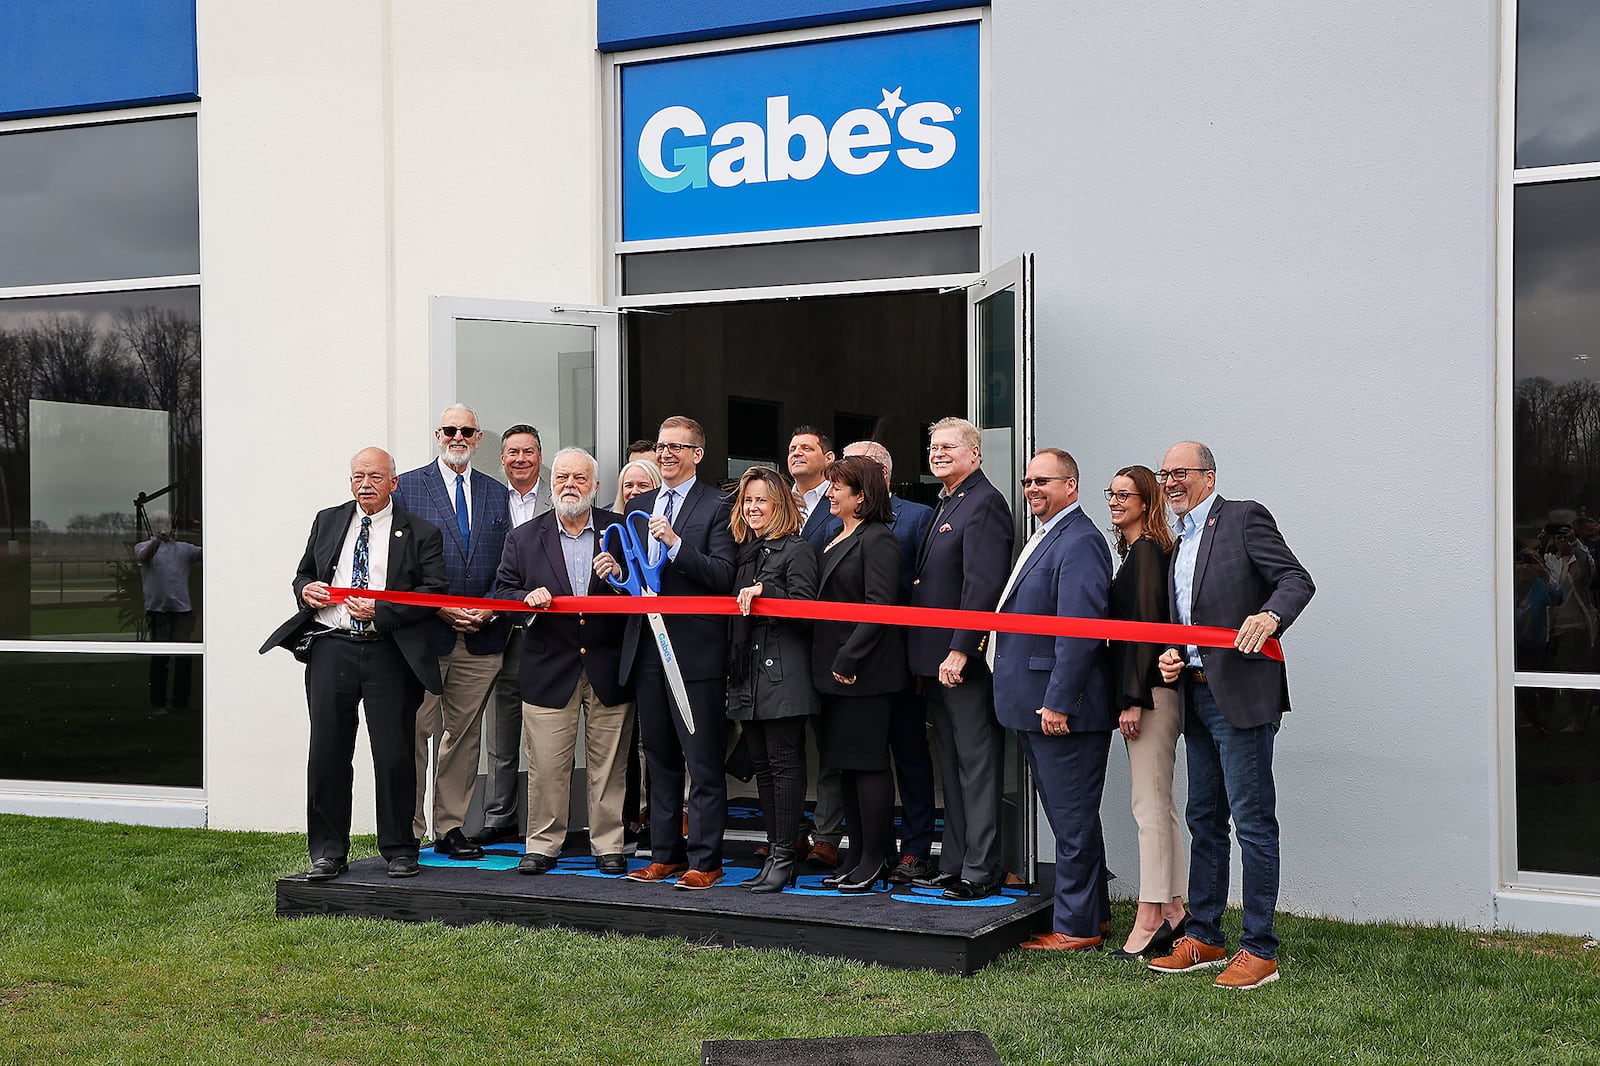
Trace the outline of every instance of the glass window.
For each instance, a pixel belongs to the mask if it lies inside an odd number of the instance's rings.
[[[1600,5],[1591,0],[1518,0],[1516,167],[1534,167],[1600,161]]]
[[[0,287],[82,282],[198,273],[198,176],[195,117],[186,117],[20,132],[0,136]]]
[[[1591,829],[1600,822],[1600,730],[1591,729],[1600,700],[1600,691],[1522,687],[1516,692],[1517,867],[1523,870],[1600,877],[1600,848]]]
[[[0,707],[0,778],[202,788],[201,656],[170,656],[8,653],[0,657],[5,680],[5,698]],[[169,695],[164,710],[154,709],[150,698],[158,681]],[[181,707],[171,693],[180,691],[186,700]]]
[[[0,539],[0,639],[200,640],[200,341],[198,288],[177,288],[0,301]]]

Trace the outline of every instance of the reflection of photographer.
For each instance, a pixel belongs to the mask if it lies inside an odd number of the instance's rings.
[[[190,570],[200,560],[201,550],[197,545],[173,539],[169,515],[159,512],[151,516],[152,537],[136,545],[134,551],[141,574],[149,640],[156,642],[188,642],[193,638],[194,620],[189,589]],[[165,713],[167,706],[167,673],[172,656],[150,656],[150,699],[153,712]],[[192,657],[180,656],[174,672],[172,702],[178,709],[187,709],[191,690]]]

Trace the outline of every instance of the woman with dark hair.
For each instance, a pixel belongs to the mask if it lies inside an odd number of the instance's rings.
[[[823,705],[819,733],[823,762],[839,768],[853,864],[843,873],[823,880],[823,886],[845,893],[866,893],[889,875],[894,785],[889,764],[889,730],[893,697],[908,681],[903,634],[897,626],[819,620],[813,626],[812,675]],[[889,525],[893,513],[882,466],[863,455],[842,458],[826,467],[831,511],[844,525],[822,552],[818,600],[889,605],[896,603],[901,549]]]
[[[1114,696],[1121,711],[1119,721],[1130,763],[1133,811],[1138,828],[1140,883],[1136,919],[1123,947],[1112,954],[1125,959],[1166,955],[1187,920],[1182,896],[1187,888],[1186,856],[1181,823],[1173,793],[1173,776],[1177,739],[1182,723],[1181,701],[1175,688],[1162,682],[1156,662],[1162,646],[1148,643],[1111,642]],[[1139,465],[1119,469],[1106,492],[1121,565],[1110,586],[1109,613],[1113,619],[1166,623],[1170,621],[1169,562],[1174,543],[1168,522],[1165,501],[1151,470]]]
[[[769,850],[762,872],[748,887],[754,893],[778,893],[793,880],[797,859],[791,834],[802,817],[807,784],[805,719],[818,711],[818,697],[811,681],[809,623],[750,615],[755,598],[815,599],[819,572],[813,549],[798,536],[799,513],[787,483],[775,469],[758,465],[747,470],[739,481],[729,528],[738,545],[735,585],[741,615],[732,622],[728,665],[727,716],[741,722],[756,779]]]

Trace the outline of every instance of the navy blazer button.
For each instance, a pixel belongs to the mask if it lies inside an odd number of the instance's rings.
[[[770,667],[774,665],[774,661],[770,658],[765,661],[765,666]]]
[[[587,649],[583,647],[580,647],[580,654],[586,654]]]

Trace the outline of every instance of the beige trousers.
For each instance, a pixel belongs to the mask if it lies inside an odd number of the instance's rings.
[[[564,707],[546,707],[524,702],[522,727],[523,749],[528,769],[526,853],[557,857],[568,832],[571,784],[580,711],[584,717],[586,784],[591,849],[594,855],[621,854],[624,847],[623,809],[626,789],[627,745],[635,712],[632,701],[611,707],[598,701],[585,671],[581,671],[572,695]]]
[[[1163,904],[1187,894],[1186,852],[1181,820],[1174,797],[1173,780],[1177,739],[1182,721],[1182,700],[1175,689],[1157,687],[1153,693],[1154,708],[1142,713],[1138,739],[1126,742],[1131,774],[1132,809],[1138,828],[1139,856],[1139,901]]]
[[[462,827],[477,783],[481,744],[481,718],[487,695],[502,664],[503,654],[474,655],[467,652],[464,636],[458,634],[455,646],[438,660],[443,683],[443,695],[425,694],[416,719],[416,798],[413,830],[420,839],[427,836],[426,790],[431,740],[434,753],[432,839],[437,840],[451,829]]]

